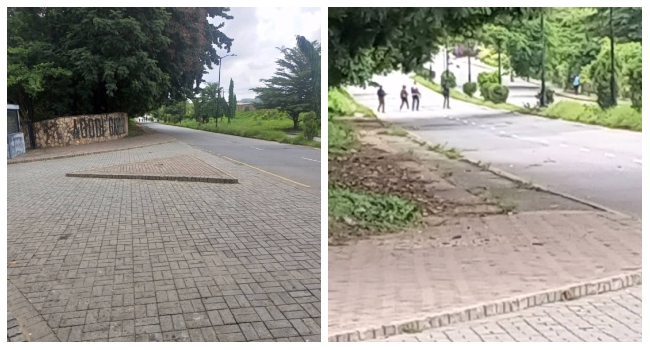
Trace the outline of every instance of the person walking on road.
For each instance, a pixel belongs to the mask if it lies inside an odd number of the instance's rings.
[[[415,81],[414,84],[415,85],[411,88],[412,100],[412,110],[415,111],[419,111],[420,93],[416,85],[417,85]]]
[[[408,111],[409,107],[408,98],[408,93],[406,89],[406,87],[404,84],[403,88],[400,93],[401,101],[400,110],[400,112],[405,104],[406,106]]]
[[[442,90],[443,88],[443,98],[444,96],[443,105],[443,109],[450,109],[449,103],[449,99],[450,91],[448,84],[445,82],[443,85]]]
[[[573,80],[573,84],[575,95],[578,95],[580,86],[580,79],[579,75],[575,75]]]
[[[384,99],[386,94],[382,86],[379,86],[379,90],[378,90],[377,94],[379,101],[379,105],[377,109],[377,113],[378,111],[379,113],[381,108],[381,113],[385,113],[385,99]]]

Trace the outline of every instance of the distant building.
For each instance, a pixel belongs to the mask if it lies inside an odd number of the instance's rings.
[[[248,110],[252,111],[255,110],[255,109],[252,103],[237,103],[237,107],[236,110],[239,111],[245,111],[247,107],[248,109]]]

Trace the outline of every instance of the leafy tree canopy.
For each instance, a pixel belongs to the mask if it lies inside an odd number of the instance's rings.
[[[255,103],[256,109],[277,109],[288,114],[294,124],[294,129],[298,129],[300,113],[312,111],[318,113],[320,109],[320,89],[316,89],[321,85],[316,78],[317,74],[312,74],[312,69],[321,66],[313,61],[320,60],[321,47],[318,41],[308,42],[311,48],[305,49],[305,42],[298,36],[296,46],[292,48],[278,48],[284,56],[275,62],[278,66],[274,75],[270,78],[260,80],[265,86],[251,89],[258,94],[256,98],[259,102]]]
[[[157,108],[171,100],[180,101],[195,94],[207,68],[218,62],[216,48],[230,49],[233,40],[220,31],[224,23],[216,26],[208,23],[208,17],[230,19],[227,8],[8,8],[8,100],[20,104],[24,115],[33,120],[49,119],[67,114],[81,114],[119,112],[140,115]]]
[[[405,72],[413,71],[423,64],[429,62],[440,46],[446,43],[448,36],[469,33],[488,23],[493,23],[503,17],[514,18],[524,17],[536,13],[540,9],[517,7],[513,8],[497,7],[460,7],[458,8],[330,8],[328,12],[328,82],[329,86],[352,85],[365,85],[373,75],[399,69]]]

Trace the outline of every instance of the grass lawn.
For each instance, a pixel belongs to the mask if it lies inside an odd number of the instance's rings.
[[[294,130],[292,120],[285,115],[271,110],[258,110],[254,111],[238,111],[235,118],[232,118],[229,124],[226,118],[219,120],[218,126],[215,126],[214,118],[208,123],[200,123],[193,119],[185,119],[177,123],[166,123],[166,124],[195,129],[232,135],[278,142],[289,144],[302,145],[313,147],[320,148],[320,142],[306,139],[302,133],[302,129]],[[288,136],[293,133],[294,137]]]
[[[523,114],[535,115],[555,119],[560,119],[588,124],[604,126],[611,128],[622,129],[636,131],[642,131],[641,112],[635,110],[628,104],[622,104],[614,108],[606,110],[601,110],[598,106],[592,105],[587,105],[579,102],[567,101],[558,102],[546,108],[540,108],[530,109],[507,103],[495,104],[480,97],[471,97],[453,88],[450,93],[450,97],[454,99],[490,108],[515,112]],[[437,93],[442,93],[442,89],[440,85],[421,76],[415,76],[414,79],[419,83]]]

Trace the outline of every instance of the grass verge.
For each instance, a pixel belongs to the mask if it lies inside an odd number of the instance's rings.
[[[545,117],[553,119],[559,119],[587,124],[596,125],[612,128],[642,132],[642,113],[633,109],[631,105],[625,104],[606,110],[602,110],[597,106],[584,104],[579,102],[567,101],[563,101],[555,103],[547,108],[526,108],[506,103],[496,104],[477,97],[471,97],[457,90],[451,90],[450,97],[454,99],[494,109],[514,112]],[[442,93],[441,86],[421,76],[415,76],[414,78],[417,82],[435,92]]]
[[[390,231],[400,229],[411,226],[417,223],[421,216],[420,208],[414,203],[397,196],[389,195],[366,194],[366,193],[336,188],[328,188],[328,210],[329,216],[335,219],[360,228],[381,231]]]
[[[128,121],[128,130],[127,137],[131,137],[140,136],[144,134],[143,130],[134,119],[129,118]]]
[[[343,116],[347,117],[351,116],[355,116],[355,114],[360,114],[364,117],[376,117],[373,111],[367,107],[360,104],[345,90],[341,88],[328,89],[328,115],[331,117]]]
[[[295,137],[288,136],[286,132],[293,132],[293,122],[281,113],[275,113],[265,110],[257,110],[255,111],[243,111],[237,112],[236,118],[232,118],[229,124],[225,118],[216,125],[213,118],[207,123],[200,123],[193,119],[184,119],[176,123],[166,123],[166,124],[195,129],[238,136],[279,142],[289,144],[310,146],[311,147],[320,148],[320,142],[306,139],[300,129]]]

